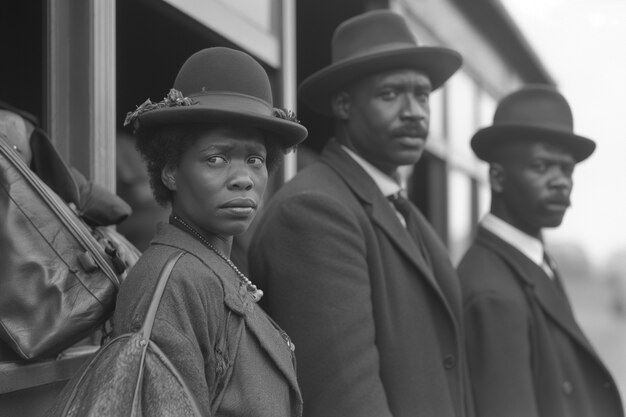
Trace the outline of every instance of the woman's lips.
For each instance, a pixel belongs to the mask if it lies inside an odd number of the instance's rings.
[[[252,214],[257,208],[257,204],[254,200],[246,198],[239,198],[228,201],[224,204],[220,206],[221,209],[234,215],[240,217],[246,217]]]

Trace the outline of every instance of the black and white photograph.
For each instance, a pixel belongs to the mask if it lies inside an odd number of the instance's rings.
[[[626,94],[626,1],[617,0],[5,0],[0,11],[0,417],[244,417],[625,417],[626,365],[626,119],[623,98]]]

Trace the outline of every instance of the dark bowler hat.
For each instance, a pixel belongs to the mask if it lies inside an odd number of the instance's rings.
[[[299,97],[310,107],[317,112],[328,115],[331,111],[331,98],[338,90],[367,75],[395,69],[416,69],[427,74],[434,90],[439,87],[460,68],[462,61],[461,55],[455,51],[447,48],[419,46],[403,18],[398,14],[385,10],[379,10],[362,14],[347,20],[337,27],[332,37],[332,64],[304,79],[299,88]]]
[[[146,128],[171,124],[215,123],[254,127],[270,133],[269,139],[277,139],[284,148],[293,146],[305,139],[307,135],[307,129],[298,123],[293,112],[274,108],[270,83],[266,72],[258,62],[246,53],[225,47],[216,47],[200,50],[187,59],[179,71],[174,83],[174,87],[161,102],[155,103],[147,100],[133,112],[129,112],[126,118],[125,125],[131,124],[136,132]]]
[[[573,129],[573,118],[571,110],[566,100],[555,88],[545,85],[528,85],[510,94],[502,99],[498,105],[494,116],[493,125],[479,130],[471,140],[471,146],[477,157],[491,163],[499,147],[513,140],[543,141],[553,143],[571,151],[576,161],[580,162],[588,157],[595,151],[596,143],[590,139],[574,134]]]

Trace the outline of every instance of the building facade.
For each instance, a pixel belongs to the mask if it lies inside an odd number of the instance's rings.
[[[165,95],[184,59],[200,48],[220,45],[242,49],[256,57],[269,72],[276,95],[276,105],[296,109],[296,86],[303,78],[330,62],[330,37],[337,24],[349,17],[367,10],[388,8],[406,17],[421,44],[446,46],[462,52],[465,65],[443,88],[432,96],[432,121],[426,156],[418,165],[405,171],[411,188],[409,193],[429,218],[450,248],[453,260],[457,260],[467,244],[477,220],[489,205],[485,166],[472,156],[468,140],[478,127],[489,124],[498,98],[526,82],[554,83],[500,3],[492,0],[476,0],[470,5],[461,0],[345,0],[341,2],[306,0],[89,0],[78,2],[70,0],[30,0],[3,5],[3,55],[9,57],[0,82],[0,98],[36,115],[66,160],[90,178],[111,189],[116,188],[116,145],[125,113],[148,97],[157,101]],[[293,176],[299,167],[307,163],[307,150],[314,157],[331,134],[329,122],[302,107],[299,112],[300,118],[310,131],[310,137],[301,148],[301,156],[289,155],[281,175],[274,181],[275,188]]]

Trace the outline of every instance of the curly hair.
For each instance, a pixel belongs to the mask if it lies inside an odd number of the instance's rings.
[[[182,155],[197,139],[196,129],[187,125],[168,125],[168,126],[142,130],[137,135],[136,147],[145,161],[150,184],[154,197],[158,204],[165,206],[172,201],[173,192],[164,185],[161,178],[162,169],[168,165],[178,166]],[[266,165],[269,173],[282,163],[284,156],[291,148],[283,149],[276,141],[266,140]]]

